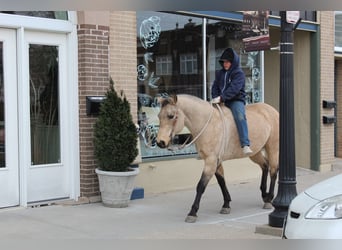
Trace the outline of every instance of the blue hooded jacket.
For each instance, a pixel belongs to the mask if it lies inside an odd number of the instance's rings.
[[[244,88],[245,90],[245,75],[239,65],[240,61],[239,57],[236,53],[232,48],[227,48],[222,54],[219,61],[222,67],[221,70],[216,71],[216,76],[212,88],[212,98],[216,97],[221,96],[221,100],[225,103],[229,103],[231,101],[241,101],[245,103],[245,98],[246,94]],[[229,70],[225,70],[223,67],[223,60],[229,60],[232,64]]]

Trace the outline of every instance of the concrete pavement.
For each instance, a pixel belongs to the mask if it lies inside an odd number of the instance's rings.
[[[59,204],[29,208],[14,208],[0,209],[0,239],[7,239],[280,239],[281,229],[268,226],[268,214],[274,210],[266,210],[262,209],[263,204],[260,196],[259,185],[260,180],[255,178],[247,180],[228,183],[228,188],[232,197],[231,208],[231,213],[227,215],[218,214],[223,202],[221,192],[216,184],[210,185],[203,196],[198,214],[198,219],[196,223],[191,224],[183,222],[196,194],[194,189],[148,195],[143,199],[132,200],[127,208],[106,208],[99,202],[76,205],[64,202]],[[318,172],[297,168],[297,189],[298,193],[317,182],[342,172],[342,165],[336,164],[331,171]]]

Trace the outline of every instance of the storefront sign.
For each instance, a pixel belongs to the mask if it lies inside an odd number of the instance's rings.
[[[269,28],[268,21],[268,11],[244,11],[242,29],[243,35],[243,39],[244,47],[246,52],[253,51],[265,50],[270,48]]]
[[[296,24],[300,17],[300,11],[286,11],[286,21],[289,23]]]

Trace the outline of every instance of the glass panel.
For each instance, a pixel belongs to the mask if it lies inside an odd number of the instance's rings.
[[[335,13],[335,47],[337,47],[342,48],[342,12],[340,11],[336,12]]]
[[[246,76],[247,103],[262,102],[263,81],[262,77],[261,52],[244,52],[244,46],[242,42],[242,23],[231,22],[209,19],[206,28],[206,49],[202,45],[202,32],[203,20],[199,18],[182,15],[147,11],[137,13],[137,25],[138,85],[138,121],[140,128],[141,149],[143,158],[177,155],[190,155],[196,153],[195,146],[173,152],[158,148],[155,141],[159,122],[157,116],[159,111],[155,98],[166,93],[171,94],[183,93],[197,96],[203,99],[203,50],[207,49],[207,96],[211,97],[211,86],[215,77],[215,71],[221,67],[218,61],[225,48],[232,47],[239,54],[241,66]],[[176,136],[173,144],[183,144],[190,135],[186,129]]]
[[[159,111],[156,102],[156,98],[166,93],[171,94],[181,93],[194,95],[203,98],[203,93],[202,38],[202,19],[188,16],[157,12],[147,11],[137,12],[137,34],[138,74],[138,111],[142,157],[145,158],[176,155],[189,155],[196,153],[194,145],[173,152],[168,150],[157,148],[155,139],[158,129],[159,120],[157,116]],[[183,144],[190,135],[188,130],[184,129],[174,140],[173,144]]]
[[[60,139],[59,116],[58,73],[59,69],[58,64],[58,46],[36,45],[31,44],[29,48],[29,61],[30,83],[30,104],[31,138],[31,157],[32,165],[54,163],[60,162]]]
[[[315,22],[318,20],[316,20],[317,18],[316,19],[317,14],[316,11],[300,11],[300,16],[303,20]],[[270,15],[276,16],[280,16],[280,12],[278,11],[270,11]]]
[[[242,40],[242,23],[233,23],[209,19],[207,22],[207,53],[208,67],[207,71],[208,81],[208,92],[211,97],[211,86],[215,78],[215,71],[221,69],[221,65],[219,63],[219,59],[224,50],[228,47],[232,47],[239,55],[240,59],[240,65],[244,72],[246,77],[245,88],[247,95],[246,103],[262,102],[262,93],[261,62],[260,56],[261,52],[257,51],[249,52],[245,52]]]
[[[44,18],[57,19],[64,20],[68,20],[68,15],[67,11],[1,11],[0,13],[10,14],[27,16],[40,17]]]
[[[5,156],[5,120],[4,109],[4,80],[3,71],[4,73],[3,64],[3,44],[4,43],[0,42],[0,168],[2,168],[6,167]]]

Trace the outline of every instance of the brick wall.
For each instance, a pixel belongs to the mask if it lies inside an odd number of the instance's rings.
[[[319,11],[321,27],[321,43],[320,47],[321,59],[320,65],[321,71],[320,70],[321,101],[326,100],[334,100],[334,33],[334,11]],[[321,143],[320,147],[321,151],[321,165],[333,163],[334,159],[334,124],[324,124],[321,120],[321,136],[320,134]],[[321,104],[321,117],[325,115],[330,116],[334,115],[334,109],[323,109]]]
[[[99,196],[99,189],[97,176],[94,170],[96,168],[94,155],[93,154],[93,128],[96,118],[86,115],[86,96],[100,96],[104,94],[109,85],[109,27],[105,26],[88,24],[79,24],[78,29],[79,77],[79,99],[80,115],[79,119],[80,123],[80,196],[83,197]]]
[[[137,54],[136,31],[136,12],[130,11],[111,11],[110,14],[110,74],[115,83],[115,89],[118,91],[123,90],[127,98],[131,105],[131,113],[132,113],[134,122],[137,123]]]

